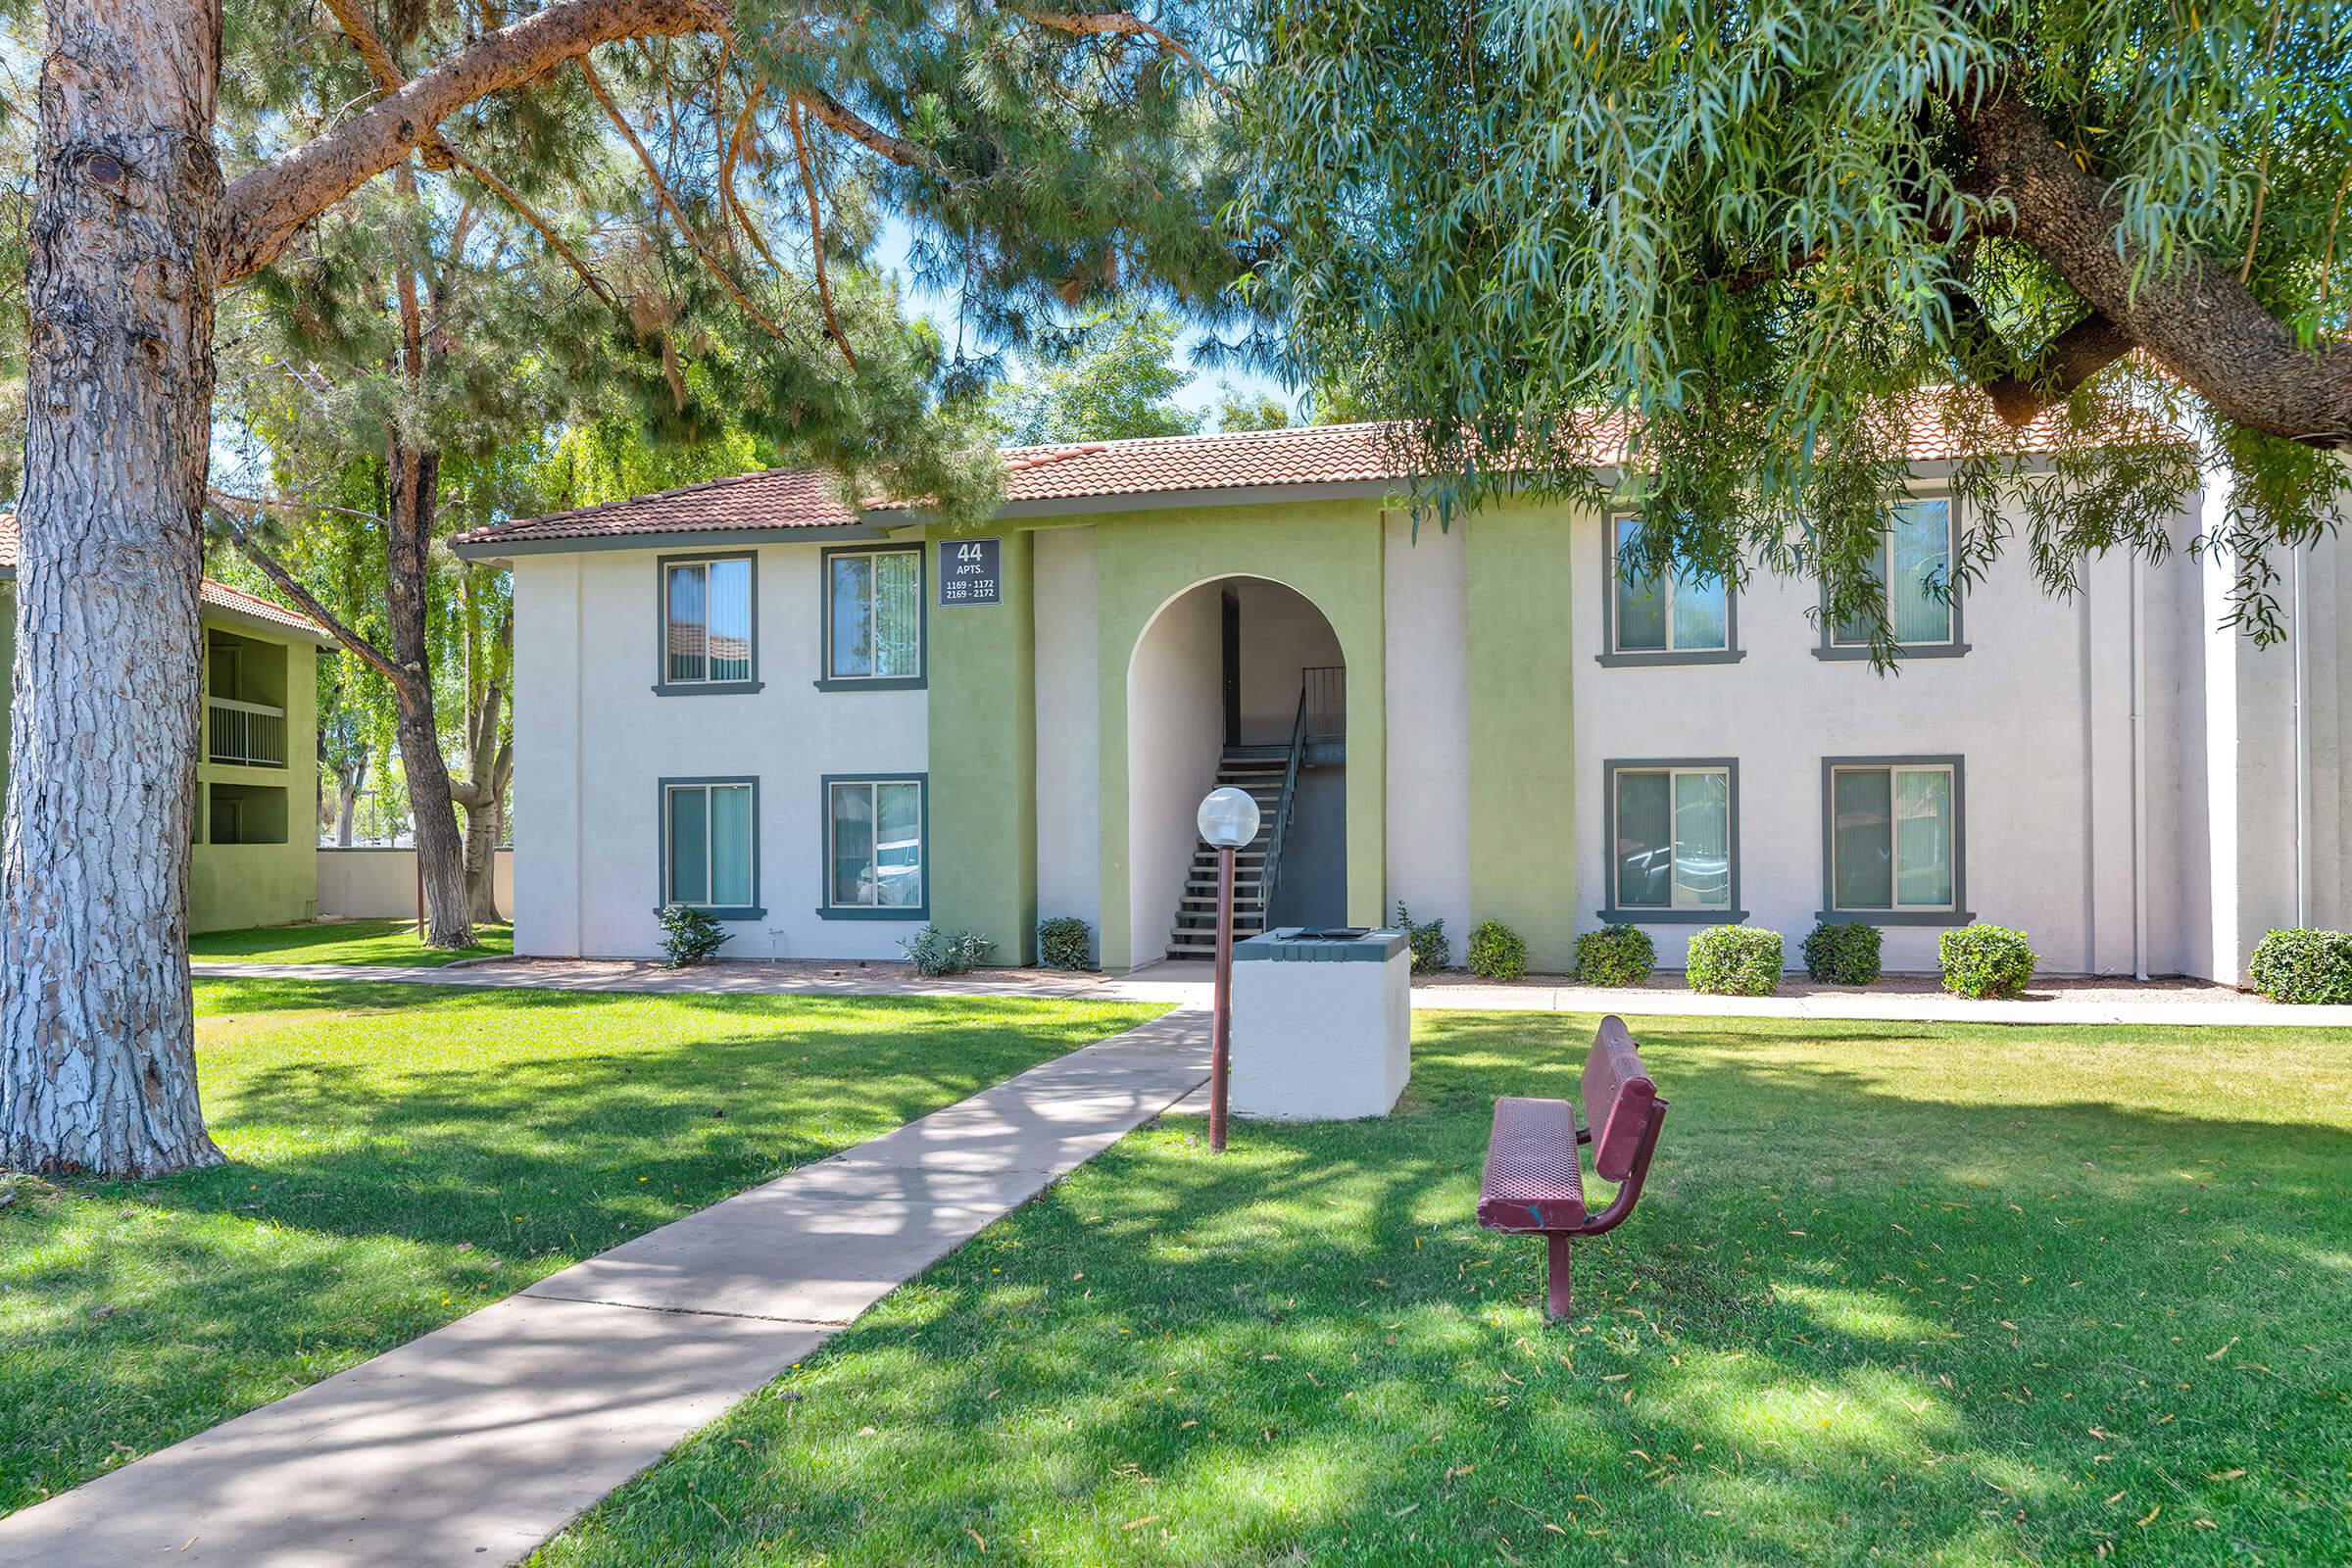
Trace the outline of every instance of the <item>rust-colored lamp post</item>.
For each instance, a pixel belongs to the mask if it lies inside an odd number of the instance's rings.
[[[1223,1152],[1226,1142],[1231,1021],[1230,1015],[1236,851],[1255,839],[1261,819],[1256,801],[1244,790],[1228,786],[1213,790],[1203,799],[1196,817],[1202,839],[1218,852],[1218,881],[1212,1010],[1212,1062],[1210,1086],[1209,1139],[1212,1152]]]

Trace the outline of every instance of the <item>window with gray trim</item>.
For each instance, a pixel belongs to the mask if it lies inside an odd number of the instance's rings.
[[[1609,847],[1609,905],[1602,915],[1629,920],[1730,920],[1741,917],[1738,907],[1737,763],[1725,759],[1612,761],[1604,764]]]
[[[716,913],[756,913],[759,893],[757,781],[751,778],[663,780],[662,787],[662,903],[699,906]]]
[[[823,683],[917,683],[923,676],[924,619],[921,546],[842,550],[825,552],[825,648]]]
[[[753,557],[665,558],[662,564],[662,688],[743,688],[756,679],[754,595],[756,576]]]
[[[829,911],[883,910],[916,919],[927,906],[926,782],[920,775],[825,779],[826,906]]]
[[[1960,762],[1955,759],[1833,759],[1825,764],[1825,911],[1868,916],[1951,915],[1959,911],[1964,894]]]
[[[1607,578],[1605,663],[1632,664],[1727,662],[1738,659],[1736,598],[1721,576],[1681,568],[1654,570],[1636,577],[1622,563],[1627,545],[1639,535],[1642,524],[1638,515],[1626,514],[1609,518],[1606,531]]]
[[[1917,498],[1894,507],[1870,571],[1886,594],[1885,611],[1895,644],[1908,651],[1957,647],[1960,638],[1959,592],[1953,565],[1956,555],[1953,505],[1948,497]],[[1873,627],[1867,619],[1853,618],[1829,627],[1825,648],[1831,652],[1867,656]]]

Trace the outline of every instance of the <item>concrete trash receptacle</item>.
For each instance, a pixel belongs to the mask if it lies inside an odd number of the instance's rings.
[[[1239,1116],[1292,1120],[1348,1119],[1388,1114],[1410,1079],[1409,958],[1405,934],[1388,929],[1279,927],[1235,945],[1232,986],[1231,1108]]]

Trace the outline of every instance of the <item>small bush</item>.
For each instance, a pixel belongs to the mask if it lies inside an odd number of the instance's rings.
[[[1874,982],[1882,976],[1882,933],[1878,927],[1866,923],[1822,921],[1815,926],[1803,943],[1800,951],[1811,979],[1831,984],[1860,986]]]
[[[1498,980],[1513,980],[1525,974],[1528,962],[1528,951],[1524,940],[1506,924],[1489,919],[1475,927],[1470,934],[1467,953],[1467,967],[1476,975]]]
[[[2273,929],[2254,947],[2248,976],[2255,989],[2273,1001],[2288,1004],[2352,1004],[2352,933],[2306,928]]]
[[[1691,992],[1739,996],[1769,996],[1778,991],[1783,965],[1783,941],[1777,932],[1745,926],[1729,925],[1704,929],[1691,936],[1687,962],[1687,985]]]
[[[900,944],[921,976],[932,978],[957,975],[969,972],[985,959],[997,944],[968,930],[948,931],[935,924],[926,924],[913,938],[903,939]]]
[[[732,937],[709,910],[695,906],[672,904],[660,910],[659,919],[664,933],[662,945],[670,967],[682,968],[706,961]]]
[[[1938,944],[1944,989],[1956,995],[1980,999],[2014,996],[2032,980],[2038,960],[2024,932],[1985,923],[1974,923],[1942,933]]]
[[[1609,925],[1579,936],[1575,950],[1575,977],[1580,984],[1594,986],[1640,986],[1648,978],[1655,966],[1654,943],[1646,933],[1631,925]]]
[[[1040,962],[1046,967],[1062,970],[1089,971],[1094,969],[1091,927],[1081,917],[1066,916],[1047,919],[1038,925],[1037,936]]]
[[[1445,970],[1450,966],[1450,942],[1446,933],[1443,916],[1418,924],[1411,920],[1404,901],[1398,900],[1396,911],[1396,925],[1407,935],[1410,956],[1409,965],[1411,973],[1430,973]]]

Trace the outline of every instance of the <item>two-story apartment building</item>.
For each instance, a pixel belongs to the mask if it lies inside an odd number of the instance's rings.
[[[329,635],[310,618],[251,593],[206,578],[200,588],[205,698],[198,762],[197,817],[190,860],[188,928],[195,933],[300,921],[317,915],[318,770],[317,760],[316,655]],[[15,515],[0,513],[0,704],[6,703],[13,681],[19,532]],[[0,793],[6,789],[9,738],[0,724]]]
[[[733,956],[889,957],[926,919],[984,932],[1004,962],[1029,957],[1039,915],[1087,918],[1111,969],[1203,948],[1208,905],[1192,811],[1220,778],[1251,787],[1269,809],[1243,868],[1244,920],[1380,923],[1399,899],[1458,934],[1489,917],[1519,929],[1539,969],[1565,968],[1576,933],[1614,920],[1649,928],[1670,966],[1698,926],[1745,920],[1799,938],[1823,914],[1884,925],[1889,969],[1931,969],[1938,931],[1976,916],[2027,928],[2051,971],[2188,973],[2232,980],[2269,925],[2345,923],[2352,873],[2342,744],[2352,708],[2352,557],[2334,541],[2286,563],[2297,617],[2286,644],[2262,650],[2225,626],[2226,565],[2208,559],[2089,561],[2073,600],[2046,598],[2016,552],[1965,592],[1943,590],[1961,518],[1935,436],[1917,440],[1912,496],[1890,512],[1883,576],[1904,654],[1898,674],[1879,674],[1848,628],[1820,624],[1814,586],[1762,573],[1738,594],[1707,580],[1628,580],[1613,564],[1620,518],[1564,505],[1498,506],[1446,528],[1411,525],[1378,427],[1355,425],[1011,450],[1004,506],[978,535],[945,536],[905,503],[845,507],[820,474],[781,469],[483,530],[458,540],[461,555],[512,566],[516,600],[516,946],[532,955],[650,955],[662,903],[701,904],[731,925]],[[2203,494],[2175,519],[2183,546],[2221,498]]]

